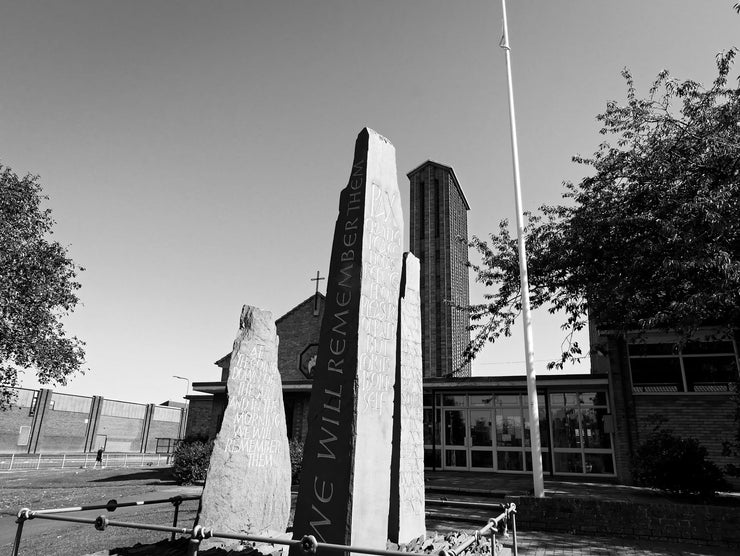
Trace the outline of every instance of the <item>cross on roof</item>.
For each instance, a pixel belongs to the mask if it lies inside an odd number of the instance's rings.
[[[314,302],[314,315],[318,315],[318,301],[319,285],[319,281],[325,280],[325,277],[320,277],[320,272],[317,270],[315,278],[309,279],[316,282],[316,288]]]

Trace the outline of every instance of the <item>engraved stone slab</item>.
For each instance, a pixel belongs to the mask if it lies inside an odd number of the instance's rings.
[[[394,148],[389,141],[366,127],[358,136],[348,185],[341,193],[327,285],[326,303],[312,390],[307,439],[293,528],[294,539],[310,534],[320,541],[386,549],[389,500],[393,403],[396,360],[396,333],[403,236],[403,219],[397,180]],[[301,554],[295,547],[291,554]]]
[[[214,530],[247,534],[284,533],[289,519],[291,470],[280,375],[277,367],[278,339],[272,313],[245,305],[242,310],[239,329],[232,352],[227,385],[228,401],[221,428],[216,438],[207,478],[202,497],[199,525]],[[205,548],[221,543],[212,538],[200,546]]]
[[[425,535],[424,442],[423,435],[423,381],[421,339],[420,282],[420,260],[410,253],[405,253],[402,272],[398,333],[398,360],[396,364],[396,382],[395,386],[390,508],[388,537],[391,541],[404,544]]]

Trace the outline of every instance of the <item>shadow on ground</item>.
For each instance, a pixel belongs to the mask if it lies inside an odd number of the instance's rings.
[[[143,484],[172,485],[177,485],[169,468],[155,468],[157,469],[144,470],[132,473],[123,471],[119,474],[111,475],[89,481],[95,483],[127,482],[128,481],[148,481]]]

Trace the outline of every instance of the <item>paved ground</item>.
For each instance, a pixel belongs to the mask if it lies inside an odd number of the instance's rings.
[[[566,534],[534,532],[521,532],[518,537],[519,554],[530,556],[639,556],[737,556],[738,552],[734,550],[712,547],[701,547],[690,545],[681,545],[677,544],[603,537],[576,537]],[[504,542],[504,547],[511,547],[511,542]]]
[[[676,556],[737,556],[740,551],[719,547],[706,547],[689,544],[680,544],[657,541],[611,537],[577,536],[569,534],[520,530],[518,534],[519,554],[542,556],[584,556],[588,555],[607,556],[615,555]],[[443,497],[451,500],[486,501],[490,503],[504,502],[508,496],[532,493],[532,478],[524,475],[507,475],[482,472],[426,472],[427,499],[439,499]],[[545,494],[549,497],[596,497],[603,499],[631,501],[645,503],[663,503],[669,500],[669,496],[642,488],[619,485],[608,482],[581,482],[545,479]],[[486,522],[486,516],[496,512],[495,508],[484,509],[482,505],[480,509],[462,510],[432,507],[426,523],[441,532],[446,528],[460,528],[461,523],[444,519],[443,514],[463,514],[470,517],[472,525],[479,527]],[[722,494],[723,503],[740,504],[740,493]],[[503,541],[504,547],[511,548],[511,538]]]

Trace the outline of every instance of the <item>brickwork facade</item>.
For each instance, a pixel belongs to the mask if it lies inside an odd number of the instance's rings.
[[[185,438],[191,439],[196,438],[210,438],[210,429],[213,413],[213,402],[214,396],[196,395],[191,395],[189,398],[189,404],[188,419],[185,434]]]
[[[19,389],[15,391],[18,395],[12,406],[2,414],[2,420],[0,420],[0,451],[7,453],[23,453],[28,452],[34,418],[32,409],[34,393],[38,391]]]
[[[607,368],[613,401],[613,420],[615,436],[615,458],[619,482],[631,484],[632,459],[638,447],[647,441],[655,426],[660,424],[661,428],[671,430],[675,435],[685,438],[694,438],[707,449],[708,457],[723,469],[729,463],[739,465],[737,458],[723,455],[723,442],[732,440],[737,427],[735,420],[736,403],[730,392],[673,392],[647,393],[633,392],[628,353],[626,340],[612,336],[600,339],[606,344],[606,366],[603,360],[591,366],[602,369]]]
[[[156,449],[156,438],[178,439],[184,423],[184,410],[180,408],[105,400],[98,396],[88,397],[57,393],[47,389],[33,390],[18,388],[16,400],[0,420],[0,452],[8,453],[71,452],[95,452],[107,438],[106,450],[110,452],[141,452]]]
[[[429,377],[454,376],[471,376],[470,364],[465,362],[462,355],[470,340],[468,312],[458,311],[452,304],[466,307],[469,303],[467,212],[470,208],[451,167],[429,161],[409,172],[410,190],[410,251],[421,260],[420,287],[422,327],[422,345],[424,376]]]
[[[517,505],[517,526],[522,530],[553,531],[568,532],[574,535],[594,535],[615,536],[666,541],[693,545],[740,547],[740,508],[726,505],[709,505],[667,504],[558,496],[544,498],[514,497],[508,499]]]
[[[320,329],[324,312],[325,298],[320,292],[317,296],[311,296],[276,321],[277,334],[279,338],[278,357],[278,366],[283,381],[300,380],[305,380],[307,377],[305,373],[310,373],[312,365],[312,359],[315,355],[318,346]]]

